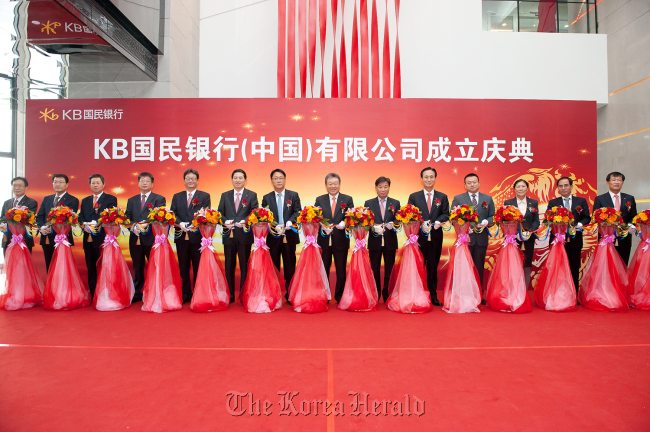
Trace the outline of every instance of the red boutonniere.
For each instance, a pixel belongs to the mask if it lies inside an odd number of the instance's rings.
[[[244,199],[242,201],[242,207],[246,207],[247,203],[247,201],[248,200]]]
[[[483,201],[482,203],[482,207],[486,209],[488,209],[488,205],[486,201]]]
[[[64,201],[60,200],[62,201],[59,201],[58,206],[65,206],[65,205]]]
[[[630,203],[632,202],[628,201],[626,203],[627,210],[630,211],[631,209],[632,204]]]
[[[436,205],[438,208],[441,204],[441,200],[440,199],[436,199]]]
[[[99,207],[100,209],[100,205],[98,202],[94,204],[94,207],[95,213],[98,213]]]
[[[196,198],[194,198],[192,202],[193,206],[197,206],[195,205],[199,204],[199,200]]]
[[[582,212],[582,208],[581,206],[577,206],[576,209],[577,212],[580,213]]]
[[[346,204],[345,203],[341,203],[341,208],[344,209],[346,208]]]
[[[147,206],[147,208],[151,209],[152,207],[153,209],[153,205],[150,203],[148,203]]]
[[[291,204],[292,203],[290,199],[288,199],[287,202],[287,208],[290,208]]]
[[[528,209],[532,212],[530,213],[536,213],[539,211],[535,208],[530,207],[532,208]]]
[[[392,212],[396,211],[394,209],[394,206],[390,206],[390,211]]]

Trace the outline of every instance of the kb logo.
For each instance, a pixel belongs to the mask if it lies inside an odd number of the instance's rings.
[[[41,23],[37,21],[32,21],[33,24],[40,25],[42,26],[41,31],[42,32],[46,32],[47,36],[51,32],[52,34],[56,34],[56,28],[60,27],[62,25],[58,22],[50,22],[48,19],[47,23]]]
[[[47,123],[48,120],[52,120],[52,121],[56,120],[60,117],[52,111],[55,111],[52,109],[45,109],[44,111],[40,111],[41,117],[40,115],[39,119],[43,119]]]

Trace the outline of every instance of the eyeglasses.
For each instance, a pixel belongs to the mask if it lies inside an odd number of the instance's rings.
[[[53,181],[53,184],[56,185],[64,185],[67,183],[64,181]]]
[[[190,181],[196,181],[199,180],[195,177],[185,177],[185,180]]]

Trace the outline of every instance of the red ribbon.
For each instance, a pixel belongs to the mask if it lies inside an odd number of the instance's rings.
[[[360,5],[360,15],[361,37],[361,98],[368,98],[369,94],[369,61],[368,24],[368,13],[367,0],[361,0]]]
[[[345,38],[345,34],[344,30],[345,24],[344,18],[345,6],[345,0],[341,0],[342,23],[341,42],[341,46],[339,67],[340,71],[339,76],[339,97],[344,98],[348,98],[347,87],[347,70],[346,59]]]
[[[380,80],[379,71],[378,39],[378,23],[377,0],[374,0],[372,5],[371,30],[371,54],[372,84],[372,98],[379,98],[379,84]]]
[[[351,71],[350,94],[350,98],[359,98],[359,49],[357,17],[356,1],[353,7],[353,24],[352,28],[351,51]]]
[[[277,98],[286,98],[285,79],[285,56],[286,18],[286,0],[278,0],[278,52],[277,75]]]
[[[394,69],[393,92],[393,98],[401,98],[401,70],[400,61],[399,38],[399,34],[398,30],[399,26],[399,18],[400,0],[395,0],[396,10],[396,41],[395,50]]]
[[[331,81],[331,98],[339,98],[338,88],[337,67],[336,42],[334,43],[333,46],[332,72]],[[337,8],[338,0],[331,0],[332,17],[333,27],[333,31],[334,41],[336,38],[337,12]]]
[[[316,45],[317,15],[316,17],[317,8],[316,5],[317,0],[309,0],[309,21],[308,25],[309,61],[310,83],[311,87],[311,98],[315,97],[314,94],[314,71],[315,67]],[[304,95],[305,97],[307,94],[306,89]]]
[[[307,0],[298,1],[299,13],[299,57],[300,79],[300,89],[299,87],[300,97],[306,97],[306,81],[307,55],[306,48],[307,50],[306,31],[306,18]]]
[[[326,23],[327,13],[327,5],[326,0],[319,0],[319,17],[320,39],[321,65],[322,74],[321,78],[320,89],[320,97],[324,99],[325,95],[324,90],[325,86],[324,63],[325,44],[326,36],[326,31],[327,27]]]
[[[390,83],[391,79],[390,72],[390,45],[388,15],[388,0],[386,0],[385,28],[384,33],[383,47],[382,74],[382,98],[391,98]]]
[[[287,52],[288,59],[287,66],[288,70],[287,97],[291,98],[295,98],[295,0],[288,0],[288,29]]]

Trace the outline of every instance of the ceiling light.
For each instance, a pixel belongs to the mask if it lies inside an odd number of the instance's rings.
[[[564,28],[567,28],[568,27],[568,23],[567,25],[564,25]]]
[[[506,26],[507,24],[506,23],[502,23],[502,26]]]

